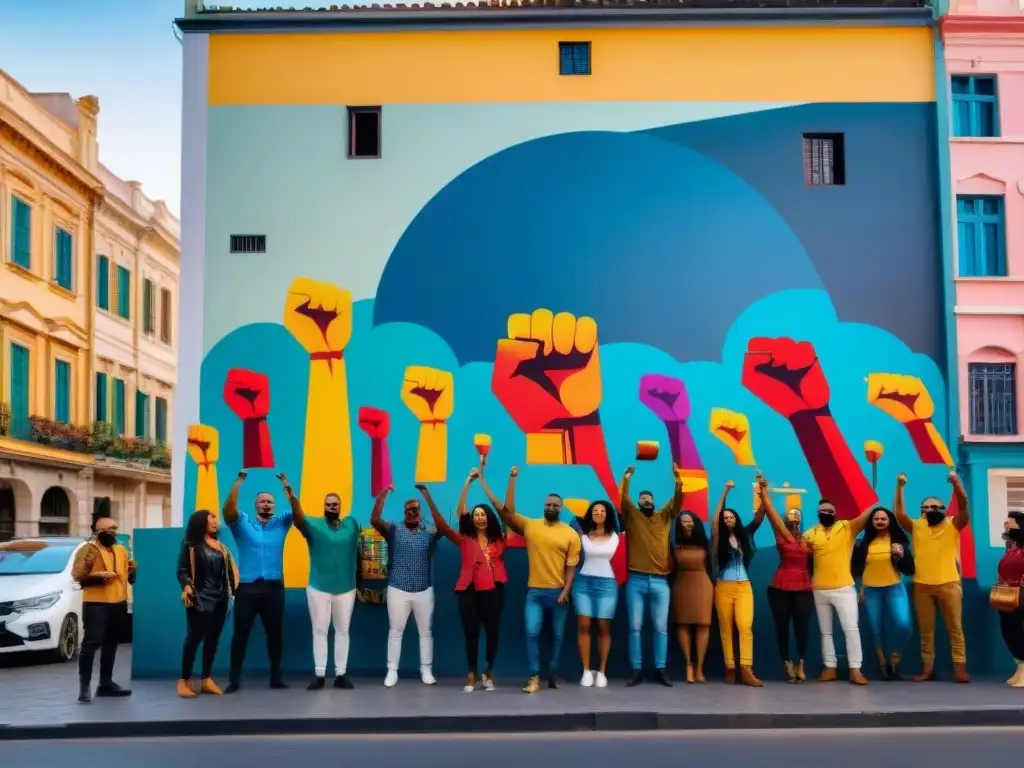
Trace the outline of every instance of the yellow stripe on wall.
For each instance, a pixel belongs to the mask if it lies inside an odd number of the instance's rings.
[[[304,34],[215,34],[210,37],[208,102],[212,105],[361,105],[426,103],[758,101],[831,102],[918,102],[935,100],[931,30],[926,28],[822,27],[725,28],[605,28],[576,30],[556,29]],[[592,41],[592,76],[558,76],[558,41]]]

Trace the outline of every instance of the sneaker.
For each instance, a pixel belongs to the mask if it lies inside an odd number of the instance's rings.
[[[325,687],[325,678],[321,676],[315,676],[310,682],[308,686],[307,685],[307,690],[311,691],[320,690]]]
[[[560,678],[556,674],[552,673],[548,679],[548,688],[555,690],[562,688],[562,682]]]
[[[492,691],[496,690],[496,686],[494,681],[491,675],[484,673],[482,680],[482,684],[485,691]]]
[[[642,683],[643,679],[640,670],[635,670],[627,681],[626,684],[627,687],[634,687]]]
[[[397,684],[398,680],[398,674],[397,670],[388,670],[384,683],[386,688],[392,688]]]
[[[421,679],[424,685],[436,685],[437,682],[432,673],[432,669],[430,665],[421,666]]]
[[[608,680],[605,674],[599,671],[595,673],[594,681],[595,687],[600,688],[606,688],[608,685]]]
[[[131,696],[132,692],[130,689],[126,689],[111,681],[106,683],[101,683],[97,688],[95,696],[99,697],[124,697]]]
[[[591,670],[584,670],[580,683],[581,687],[594,687],[594,676]]]
[[[522,689],[524,693],[532,694],[537,693],[540,687],[539,676],[535,675],[530,677]]]
[[[467,681],[463,689],[463,692],[468,693],[474,692],[476,689],[476,675],[473,673],[469,673],[467,677]]]
[[[339,689],[350,690],[354,689],[354,685],[349,679],[346,674],[342,674],[335,677],[333,687]]]

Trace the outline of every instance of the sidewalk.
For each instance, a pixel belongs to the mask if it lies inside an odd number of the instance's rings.
[[[0,740],[37,738],[130,737],[189,735],[437,733],[714,729],[996,726],[1024,725],[1024,692],[991,680],[961,685],[943,682],[926,684],[873,682],[865,689],[844,683],[791,685],[769,682],[762,690],[730,686],[713,681],[701,687],[677,683],[671,690],[648,683],[631,690],[615,679],[607,689],[583,689],[569,680],[561,690],[527,696],[519,691],[520,680],[500,680],[497,692],[461,693],[462,681],[448,680],[428,689],[415,679],[403,679],[393,690],[384,689],[381,679],[355,679],[356,690],[305,691],[306,680],[292,680],[290,690],[270,691],[264,680],[248,680],[237,695],[181,700],[175,694],[173,681],[134,681],[132,697],[78,705],[75,665],[51,664],[0,669]],[[130,646],[121,647],[115,679],[129,684]]]

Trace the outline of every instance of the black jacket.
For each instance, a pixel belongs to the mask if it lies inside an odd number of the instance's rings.
[[[191,586],[199,599],[199,607],[203,610],[212,610],[219,602],[228,600],[232,596],[234,587],[233,569],[230,552],[224,547],[224,556],[219,552],[203,544],[192,547],[188,542],[183,541],[179,551],[177,566],[177,579],[180,587]],[[195,574],[193,578],[190,552],[194,550]]]
[[[866,565],[866,561],[869,544],[863,535],[856,543],[851,560],[851,568],[852,574],[856,580],[861,581]],[[915,572],[915,565],[913,555],[908,542],[903,544],[903,556],[892,555],[892,562],[897,571],[904,576],[913,576]]]

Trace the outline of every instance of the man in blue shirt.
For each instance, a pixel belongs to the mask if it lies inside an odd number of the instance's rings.
[[[293,523],[293,511],[275,515],[275,499],[269,492],[261,492],[256,496],[254,518],[238,510],[238,495],[248,472],[241,470],[232,486],[223,509],[223,517],[234,537],[238,549],[239,585],[235,594],[234,619],[229,680],[225,693],[234,693],[240,686],[243,663],[251,630],[258,615],[264,628],[270,665],[270,687],[276,689],[288,688],[281,678],[281,665],[285,595],[283,576],[283,553],[286,536]],[[299,502],[289,493],[290,502],[294,505]]]

